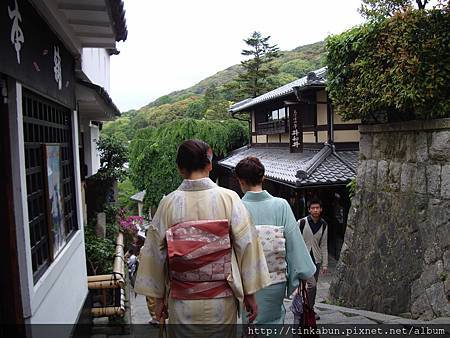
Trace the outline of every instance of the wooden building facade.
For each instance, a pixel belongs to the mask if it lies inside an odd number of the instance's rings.
[[[323,216],[329,225],[328,245],[330,254],[337,258],[343,242],[350,202],[347,184],[355,177],[358,157],[359,143],[358,121],[343,121],[335,111],[325,89],[327,69],[321,68],[293,82],[257,97],[239,102],[230,108],[231,114],[248,113],[250,117],[250,144],[235,151],[219,163],[220,170],[219,185],[235,190],[242,195],[237,181],[233,174],[233,169],[240,160],[248,156],[258,157],[265,166],[266,172],[264,187],[272,195],[286,199],[290,204],[297,219],[307,215],[307,201],[314,196],[318,196],[324,204]]]
[[[0,259],[0,268],[3,273],[0,284],[4,294],[0,308],[0,324],[0,333],[0,337],[28,337],[39,336],[37,326],[31,325],[25,328],[22,324],[75,324],[82,316],[88,293],[85,258],[82,174],[84,150],[94,152],[95,143],[83,146],[83,132],[89,129],[91,124],[112,119],[121,114],[103,89],[104,84],[96,81],[87,65],[92,64],[97,73],[109,73],[109,64],[99,70],[99,58],[89,60],[87,53],[95,52],[109,62],[109,56],[116,53],[116,42],[126,39],[127,31],[122,0],[67,1],[63,0],[7,0],[0,3],[0,108],[1,160],[0,209],[4,220],[0,232],[0,244],[4,253]]]

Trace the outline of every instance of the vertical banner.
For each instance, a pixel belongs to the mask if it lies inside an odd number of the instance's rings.
[[[289,128],[290,150],[291,153],[303,152],[303,129],[302,116],[300,110],[300,105],[290,105],[289,108]]]

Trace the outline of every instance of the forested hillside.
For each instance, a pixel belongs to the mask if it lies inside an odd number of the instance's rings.
[[[132,140],[137,130],[147,127],[156,127],[168,122],[188,117],[196,119],[229,119],[228,109],[231,104],[242,99],[236,89],[233,82],[242,70],[241,65],[234,65],[203,80],[191,87],[165,95],[137,110],[132,110],[123,113],[119,119],[104,125],[103,134],[109,135],[113,134],[124,140]],[[282,51],[282,56],[272,62],[279,70],[278,74],[272,77],[271,82],[273,89],[305,75],[310,71],[322,67],[325,62],[324,41],[313,44],[302,46],[290,51]]]

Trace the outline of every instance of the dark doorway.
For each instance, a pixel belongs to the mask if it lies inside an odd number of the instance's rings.
[[[0,280],[0,288],[3,292],[0,308],[0,337],[24,337],[23,322],[23,316],[21,299],[18,261],[17,252],[16,229],[14,214],[13,191],[13,185],[11,163],[11,145],[9,125],[10,115],[9,117],[8,101],[15,102],[15,98],[7,98],[7,79],[0,74],[0,136],[1,140],[0,144],[2,157],[0,167],[0,215],[2,215],[2,221],[0,229],[0,246],[6,254],[0,256],[0,270],[3,276]],[[14,325],[3,325],[5,324],[16,324]]]
[[[335,187],[327,187],[316,189],[311,189],[307,190],[307,200],[315,196],[319,197],[323,204],[323,211],[322,216],[328,223],[328,253],[337,260],[339,259],[340,253],[344,240],[348,214],[350,205],[349,193],[345,186],[337,186]]]

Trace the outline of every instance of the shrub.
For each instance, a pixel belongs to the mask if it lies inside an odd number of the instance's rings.
[[[450,106],[450,15],[448,10],[408,10],[402,13],[398,13],[389,18],[372,21],[341,34],[329,37],[326,42],[328,70],[328,79],[327,88],[338,112],[346,119],[361,118],[366,121],[371,119],[377,122],[416,119],[431,119],[449,116]]]
[[[97,147],[100,154],[100,161],[101,165],[96,176],[103,180],[120,180],[125,176],[126,172],[123,165],[127,162],[127,149],[124,144],[124,140],[120,139],[114,135],[110,136],[102,135],[97,143]]]
[[[131,196],[139,191],[133,185],[130,179],[127,177],[122,181],[118,183],[118,191],[117,204],[118,208],[122,209],[126,209],[133,214],[137,214],[138,210],[137,202],[130,200]]]
[[[103,238],[97,237],[95,233],[94,226],[89,225],[85,227],[85,240],[86,258],[88,271],[88,275],[105,274],[111,273],[112,269],[114,253],[115,253],[115,240],[111,239],[111,237]]]

